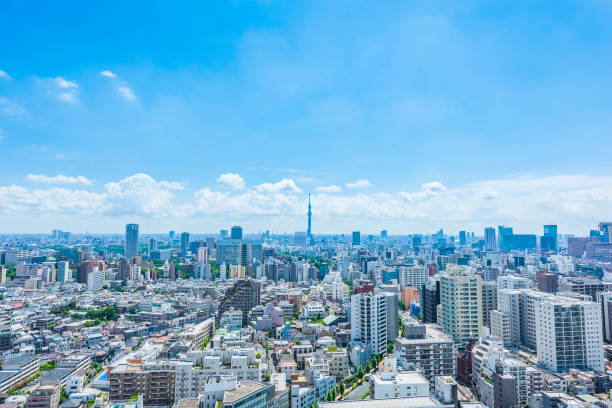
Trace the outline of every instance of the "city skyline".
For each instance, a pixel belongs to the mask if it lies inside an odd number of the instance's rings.
[[[183,1],[3,1],[0,7],[0,175],[0,406],[27,408],[488,408],[611,407],[612,373],[612,81],[612,3],[599,0],[445,2],[426,0],[404,2],[239,0],[221,2]]]
[[[57,228],[78,233],[114,233],[122,230],[127,223],[142,224],[145,233],[161,233],[172,230],[213,233],[234,224],[241,224],[251,233],[269,230],[279,233],[307,231],[308,192],[291,178],[252,186],[238,174],[225,173],[215,179],[213,186],[197,189],[185,183],[155,179],[145,174],[137,174],[119,181],[104,184],[84,178],[55,177],[51,180],[27,176],[24,181],[36,187],[30,189],[15,185],[0,188],[4,200],[0,202],[0,210],[10,211],[11,217],[6,220],[2,233],[42,233]],[[585,235],[601,221],[608,219],[608,209],[612,204],[612,177],[564,176],[541,178],[525,175],[515,179],[499,180],[449,187],[436,181],[423,184],[419,191],[390,193],[371,192],[374,186],[361,180],[345,183],[344,187],[312,193],[312,234],[349,233],[357,228],[365,233],[376,233],[386,228],[391,235],[406,235],[416,233],[432,233],[441,228],[453,232],[464,230],[483,232],[485,227],[501,225],[513,226],[517,232],[540,234],[543,224],[557,224],[561,234]],[[558,188],[554,193],[544,189],[551,186]]]

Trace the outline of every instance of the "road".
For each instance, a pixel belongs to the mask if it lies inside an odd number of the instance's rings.
[[[364,383],[356,387],[345,399],[345,400],[354,401],[359,400],[361,396],[362,396],[366,393],[369,388],[369,383],[368,381],[364,381]]]

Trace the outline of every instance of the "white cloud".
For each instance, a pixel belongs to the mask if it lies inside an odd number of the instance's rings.
[[[5,116],[16,116],[25,114],[26,110],[22,106],[15,102],[10,100],[6,97],[0,97],[0,115]]]
[[[486,186],[483,190],[479,191],[476,195],[479,199],[490,200],[497,198],[501,195],[497,190],[490,186]]]
[[[135,96],[133,91],[131,88],[124,86],[122,86],[117,89],[120,95],[124,98],[128,100],[134,100],[135,98]]]
[[[444,186],[441,182],[435,181],[427,183],[426,183],[422,185],[422,187],[425,191],[432,192],[439,192],[447,190],[446,186]]]
[[[120,81],[118,75],[109,70],[103,70],[99,75],[115,80],[113,83],[118,84],[117,91],[121,97],[127,100],[135,100],[136,98],[135,94],[133,90],[126,81]]]
[[[77,101],[75,94],[72,92],[63,92],[58,94],[58,98],[63,101],[66,102],[72,103],[76,103]]]
[[[182,214],[186,214],[181,208],[172,201],[176,195],[171,191],[185,188],[181,183],[162,181],[157,181],[147,174],[139,173],[116,182],[107,183],[104,187],[104,195],[107,212],[111,214],[124,215],[134,215],[167,216],[176,216]]]
[[[38,174],[28,174],[25,179],[32,182],[48,184],[61,184],[80,185],[84,185],[88,186],[94,184],[91,180],[83,176],[67,176],[60,174],[56,176],[52,177],[44,175]]]
[[[348,182],[346,185],[347,188],[364,188],[369,187],[372,185],[371,184],[368,180],[362,179],[361,179],[354,182]]]
[[[77,83],[75,81],[71,81],[67,80],[62,77],[56,77],[55,80],[56,84],[59,88],[66,89],[75,89],[79,87]]]
[[[280,181],[276,183],[263,183],[255,187],[256,191],[260,193],[277,193],[283,191],[287,191],[295,193],[301,192],[302,190],[298,188],[296,184],[292,179],[285,178]]]
[[[0,70],[0,78],[7,80],[11,80],[12,79],[9,74],[5,71],[4,70]]]
[[[78,84],[74,81],[67,80],[62,77],[55,77],[54,82],[56,87],[59,91],[57,97],[61,100],[68,103],[77,103],[78,101],[76,95],[79,88]]]
[[[238,174],[234,173],[225,173],[220,175],[217,181],[225,186],[234,190],[239,190],[244,189],[246,184],[244,179]]]
[[[335,185],[331,185],[327,186],[320,186],[316,188],[316,191],[323,193],[334,193],[339,192],[343,189],[339,186]]]

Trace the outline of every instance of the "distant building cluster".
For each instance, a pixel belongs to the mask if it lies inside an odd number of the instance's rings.
[[[560,234],[556,225],[544,225],[542,235],[517,234],[511,226],[486,227],[481,235],[471,232],[392,235],[386,229],[373,236],[355,230],[349,234],[319,235],[313,231],[311,202],[309,196],[306,230],[291,234],[247,233],[238,225],[213,234],[181,233],[141,234],[139,224],[127,224],[123,235],[84,235],[55,230],[49,235],[0,235],[0,358],[0,407],[72,407],[323,408],[483,407],[607,407],[612,386],[612,279],[612,223],[601,222],[583,238]]]

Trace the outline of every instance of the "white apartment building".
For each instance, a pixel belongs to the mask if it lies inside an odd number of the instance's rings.
[[[406,372],[398,372],[397,367],[397,362],[394,355],[387,355],[384,360],[382,369],[378,373],[370,375],[370,399],[384,399],[414,397],[425,397],[429,396],[429,383],[422,374],[416,371]]]
[[[539,363],[548,369],[558,372],[567,372],[572,368],[582,369],[587,368],[602,372],[604,367],[602,323],[601,310],[598,303],[556,296],[538,303],[535,316],[537,344],[537,354]]]
[[[215,322],[214,318],[210,318],[200,323],[199,323],[185,331],[178,334],[178,340],[191,343],[190,346],[191,349],[197,349],[201,347],[206,338],[212,338],[215,331]]]
[[[372,354],[385,354],[387,342],[387,300],[384,294],[362,293],[351,296],[351,341],[360,342],[365,345],[370,345]]]
[[[322,319],[326,317],[326,312],[321,303],[314,301],[310,301],[312,302],[305,303],[302,307],[301,313],[301,317],[308,319],[315,319],[318,317]]]
[[[301,387],[297,385],[292,385],[290,389],[290,394],[291,402],[290,406],[293,408],[308,408],[315,403],[316,396],[316,392],[315,388],[307,387]]]
[[[87,273],[87,290],[99,290],[103,288],[105,279],[105,272],[102,270],[98,270],[98,268],[94,267],[92,272]]]
[[[239,330],[242,328],[242,311],[238,310],[234,310],[234,308],[230,308],[230,310],[226,311],[221,318],[219,324],[220,327],[224,327],[229,332]]]
[[[399,267],[399,277],[401,288],[403,289],[409,286],[419,289],[421,288],[423,284],[427,283],[429,278],[429,271],[427,267],[423,266],[418,266],[415,265],[411,266],[403,266]]]
[[[488,331],[485,330],[483,336],[473,349],[472,354],[472,380],[474,388],[482,401],[493,407],[493,386],[491,381],[497,364],[501,364],[505,374],[509,374],[515,377],[516,381],[517,395],[518,402],[521,407],[526,407],[528,402],[528,387],[527,366],[522,362],[518,360],[510,358],[505,358],[503,342],[498,338],[488,335]]]
[[[497,278],[498,289],[516,289],[529,288],[530,283],[529,279],[524,277],[513,275],[504,275]]]
[[[490,314],[491,326],[491,334],[496,337],[502,340],[505,346],[512,346],[513,344],[512,332],[511,315],[497,310],[492,310]]]

